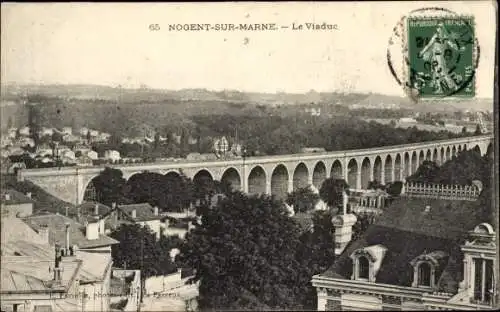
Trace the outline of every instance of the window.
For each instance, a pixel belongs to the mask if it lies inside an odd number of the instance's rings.
[[[431,267],[429,263],[425,262],[422,263],[418,265],[418,286],[426,286],[431,287]]]
[[[474,259],[474,296],[474,300],[481,302],[488,303],[492,302],[493,296],[494,279],[493,268],[493,260],[487,259]]]
[[[369,278],[369,263],[368,259],[364,256],[360,256],[358,259],[358,278],[367,279]]]

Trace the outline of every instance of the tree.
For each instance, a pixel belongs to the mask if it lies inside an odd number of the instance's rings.
[[[313,224],[313,231],[302,234],[301,238],[301,243],[297,254],[302,266],[307,269],[305,278],[312,279],[312,276],[324,272],[332,265],[335,260],[335,255],[334,228],[331,220],[333,215],[328,211],[315,211],[312,216]],[[317,310],[317,301],[316,290],[310,283],[305,287],[304,308],[307,310]]]
[[[352,229],[353,234],[352,235],[352,241],[355,241],[361,237],[363,233],[367,230],[370,225],[373,224],[374,220],[375,219],[373,215],[361,214],[356,216],[357,220]]]
[[[342,209],[343,201],[343,194],[344,190],[349,196],[349,186],[345,180],[343,179],[327,178],[322,184],[319,191],[319,196],[331,209],[336,208],[340,210]]]
[[[396,181],[394,182],[389,184],[386,190],[389,195],[395,197],[400,195],[403,187],[403,183],[400,181]]]
[[[295,212],[306,212],[313,209],[320,199],[319,195],[313,192],[310,187],[303,187],[305,188],[300,188],[287,195],[286,203],[289,205],[293,205]]]
[[[178,243],[174,243],[174,240],[164,237],[157,241],[155,233],[148,227],[135,223],[131,224],[122,224],[109,235],[120,243],[112,246],[112,256],[114,266],[130,269],[141,269],[141,278],[147,278],[153,276],[163,275],[172,273],[177,270],[177,266],[172,262],[169,254],[171,249],[178,247]]]
[[[106,167],[93,181],[99,201],[104,204],[110,206],[114,203],[120,204],[129,202],[125,195],[126,193],[126,181],[123,177],[123,173],[119,169],[115,169]]]
[[[481,135],[482,133],[481,127],[480,124],[477,124],[476,129],[474,133],[474,135]]]
[[[385,188],[386,187],[377,180],[372,180],[374,181],[369,181],[368,186],[367,188],[370,189],[375,190],[380,189],[384,190]]]
[[[238,310],[252,308],[257,301],[262,306],[284,309],[300,309],[304,307],[304,299],[306,295],[304,289],[310,282],[307,269],[297,259],[297,249],[300,244],[300,229],[297,223],[289,217],[281,202],[267,196],[249,197],[239,192],[225,194],[226,198],[220,201],[212,209],[206,209],[202,217],[202,222],[187,234],[185,243],[181,246],[179,260],[185,265],[196,270],[193,281],[200,281],[199,294],[199,304],[202,309],[234,309]]]
[[[158,130],[155,132],[154,139],[154,150],[156,151],[158,149],[160,142],[160,134]]]
[[[51,141],[54,142],[61,142],[63,141],[63,137],[62,133],[61,133],[57,131],[53,131],[51,138]]]
[[[422,163],[418,168],[414,174],[407,178],[407,181],[416,182],[430,182],[426,180],[430,177],[435,176],[437,171],[439,171],[439,167],[435,162],[426,160],[422,162]]]

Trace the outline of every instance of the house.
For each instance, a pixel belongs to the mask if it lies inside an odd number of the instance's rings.
[[[48,136],[52,136],[54,132],[54,129],[53,128],[49,128],[43,127],[39,132],[39,136],[41,137]]]
[[[86,136],[89,130],[89,129],[85,127],[81,127],[83,128],[80,128],[79,133],[81,136]]]
[[[94,141],[97,142],[108,142],[111,136],[111,134],[102,132],[103,133],[98,134],[95,138]]]
[[[41,144],[43,145],[39,145],[36,150],[36,155],[41,156],[54,156],[54,149],[47,144]]]
[[[56,247],[48,244],[48,232],[46,228],[41,229],[38,233],[34,231],[21,220],[13,216],[2,214],[2,229],[1,280],[0,299],[2,311],[81,311],[83,307],[81,303],[83,298],[79,296],[80,290],[78,278],[82,267],[82,259],[56,256]]]
[[[62,157],[67,158],[73,160],[77,159],[76,158],[75,153],[72,151],[68,149],[66,150],[59,150],[59,155]]]
[[[97,137],[99,135],[99,131],[91,129],[88,129],[89,133],[89,135],[93,138]]]
[[[118,151],[114,150],[106,150],[105,153],[104,158],[108,160],[115,161],[117,161],[121,159],[120,154]]]
[[[26,126],[25,127],[21,127],[19,130],[19,134],[26,137],[30,135],[30,128]]]
[[[400,118],[399,121],[401,123],[417,123],[417,120],[415,118],[409,117],[402,117],[404,118]]]
[[[350,242],[328,270],[320,274],[313,276],[312,283],[316,288],[318,297],[318,310],[454,310],[493,309],[493,300],[496,292],[494,268],[498,265],[496,261],[496,233],[491,225],[495,220],[469,202],[434,199],[398,199],[389,206],[384,211],[358,240]]]
[[[24,138],[20,138],[18,142],[18,146],[27,146],[34,147],[35,145],[34,140],[32,138],[26,137],[22,137]]]
[[[90,150],[84,153],[81,154],[83,154],[87,157],[93,160],[96,160],[100,157],[98,157],[98,153],[96,151]]]
[[[71,219],[55,214],[45,214],[23,220],[19,219],[15,220],[2,221],[2,233],[9,232],[7,239],[2,235],[2,252],[8,252],[13,255],[24,256],[37,256],[45,261],[49,259],[59,259],[60,263],[80,262],[80,270],[74,273],[77,283],[74,287],[78,291],[70,297],[77,300],[69,308],[63,310],[74,311],[109,311],[110,301],[109,295],[111,290],[112,261],[110,249],[104,247],[118,242],[109,238],[105,239],[99,232],[99,227],[88,227],[93,222],[88,222],[86,228]],[[39,244],[35,248],[29,245],[34,243]],[[8,228],[4,232],[4,224]],[[86,232],[84,237],[82,229]],[[62,310],[57,308],[52,311]]]
[[[69,134],[64,134],[63,137],[63,141],[65,142],[74,143],[83,142],[83,139],[80,137],[75,135]]]
[[[158,240],[163,232],[164,225],[161,221],[163,217],[159,215],[158,207],[153,207],[148,203],[138,203],[140,204],[118,205],[117,208],[117,220],[119,223],[124,222],[130,222],[137,223],[143,226],[148,226],[155,234]]]
[[[24,194],[17,191],[13,189],[7,189],[2,191],[1,198],[0,197],[1,210],[4,211],[4,210],[8,211],[13,215],[20,217],[25,217],[29,216],[33,214],[33,206],[34,202],[31,198],[31,193]]]
[[[70,127],[64,127],[61,129],[61,133],[64,135],[72,135],[73,133],[72,128]]]
[[[8,137],[12,139],[15,139],[17,137],[17,133],[18,129],[16,128],[9,128],[7,132]]]
[[[80,259],[83,261],[81,274],[79,274],[80,286],[80,293],[85,293],[85,300],[83,300],[83,310],[88,311],[104,311],[109,310],[110,300],[109,296],[101,296],[100,294],[110,294],[110,282],[112,269],[111,246],[119,242],[104,234],[104,222],[99,218],[88,217],[83,219],[83,224],[61,215],[48,213],[29,217],[24,220],[30,227],[37,231],[47,228],[49,243],[52,245],[64,246],[61,250],[61,254],[66,257]]]
[[[23,219],[26,223],[36,231],[43,227],[48,227],[50,232],[50,243],[53,244],[65,245],[68,234],[71,242],[71,246],[77,247],[79,251],[95,252],[102,253],[104,252],[111,253],[111,246],[119,242],[104,234],[104,223],[97,218],[88,218],[82,219],[82,224],[76,221],[63,215],[50,213],[40,213]],[[66,232],[66,225],[70,229]]]

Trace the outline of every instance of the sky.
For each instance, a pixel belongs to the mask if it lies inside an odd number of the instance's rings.
[[[494,49],[495,45],[495,8],[492,1],[449,2],[390,2],[361,3],[341,2],[331,3],[191,3],[185,4],[147,3],[86,3],[1,3],[1,83],[88,84],[134,87],[142,85],[163,89],[206,88],[212,90],[234,89],[243,91],[272,92],[343,91],[372,92],[393,95],[404,95],[402,89],[390,74],[386,57],[389,38],[396,23],[411,10],[429,6],[447,8],[459,14],[473,14],[476,18],[476,34],[481,50],[476,86],[477,96],[483,98],[493,98]],[[178,23],[274,23],[291,27],[275,31],[189,32],[168,31],[168,25]],[[292,30],[292,23],[302,24],[311,22],[337,24],[337,30],[326,31]],[[149,24],[160,24],[160,31],[149,31]]]

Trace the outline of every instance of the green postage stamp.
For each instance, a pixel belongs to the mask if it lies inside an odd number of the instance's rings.
[[[409,17],[407,21],[407,49],[408,80],[410,87],[416,90],[420,98],[458,97],[465,98],[475,97],[475,72],[478,54],[474,29],[474,19],[470,16],[454,16],[430,17],[420,16],[418,17]]]

